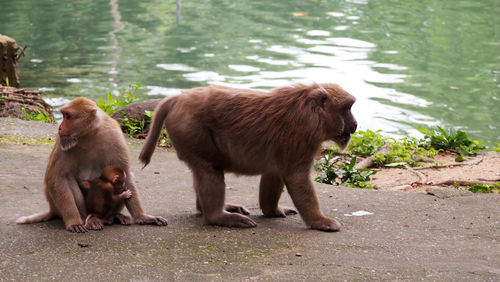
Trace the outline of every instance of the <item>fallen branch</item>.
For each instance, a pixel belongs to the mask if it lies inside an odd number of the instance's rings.
[[[461,180],[455,180],[451,179],[445,181],[434,184],[434,185],[441,186],[455,185],[457,184],[461,186],[481,185],[487,184],[486,185],[496,184],[499,181],[497,180],[481,180],[477,181]]]
[[[17,55],[15,59],[17,61],[15,62],[20,62],[21,57],[24,56],[25,56],[25,51],[28,46],[26,44],[23,49],[22,47],[21,53],[20,51],[20,54]]]
[[[443,165],[435,165],[424,167],[420,167],[412,168],[415,170],[419,170],[435,168],[446,168],[458,166],[475,165],[476,165],[483,161],[483,158],[480,158],[475,160],[467,162],[452,163]]]
[[[487,181],[500,182],[500,178],[494,179],[488,179],[482,178],[478,178],[478,180],[483,181]]]
[[[426,176],[422,173],[418,171],[414,170],[416,169],[410,168],[409,167],[406,169],[413,173],[417,175],[420,179],[420,183],[425,184],[429,184],[429,182],[427,180]]]
[[[355,168],[359,169],[364,168],[369,168],[373,166],[374,164],[373,157],[371,156],[369,157],[368,157],[363,160],[355,165]],[[379,148],[379,150],[374,154],[381,154],[389,152],[391,149],[391,147],[386,145],[384,145]]]
[[[44,101],[40,95],[40,91],[32,89],[18,89],[13,87],[1,86],[0,84],[0,117],[8,117],[12,116],[24,119],[26,118],[25,110],[36,113],[43,112],[53,119],[52,108],[49,104]]]

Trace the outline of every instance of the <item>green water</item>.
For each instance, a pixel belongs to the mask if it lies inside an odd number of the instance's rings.
[[[361,129],[381,129],[392,135],[410,134],[420,136],[416,128],[439,125],[464,129],[474,138],[493,145],[500,140],[500,0],[469,1],[459,0],[399,1],[395,0],[301,1],[183,0],[179,18],[175,0],[52,1],[48,0],[0,0],[0,33],[15,38],[20,46],[29,45],[20,64],[21,86],[45,89],[51,104],[58,106],[77,96],[86,96],[96,99],[131,83],[143,85],[140,96],[155,97],[176,94],[182,89],[216,83],[245,88],[268,89],[298,82],[336,82],[358,98],[354,111]]]

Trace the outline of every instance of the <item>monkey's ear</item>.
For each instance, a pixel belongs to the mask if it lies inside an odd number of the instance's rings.
[[[112,183],[114,184],[119,180],[120,176],[118,174],[114,174],[116,175],[113,175],[112,179]]]
[[[80,186],[81,187],[86,189],[90,189],[91,187],[91,182],[87,180],[82,180],[78,182]]]
[[[318,106],[324,108],[328,99],[328,94],[325,88],[321,87],[320,87],[316,89],[315,88],[314,98]]]
[[[93,109],[90,111],[90,115],[93,117],[96,117],[97,113],[97,109]]]

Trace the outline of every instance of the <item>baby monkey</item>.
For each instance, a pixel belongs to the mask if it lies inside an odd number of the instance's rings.
[[[78,181],[82,191],[85,196],[88,215],[85,221],[85,227],[98,230],[103,228],[103,225],[109,225],[113,224],[116,218],[122,225],[127,225],[131,224],[131,218],[120,213],[125,204],[125,200],[132,197],[132,192],[126,188],[126,179],[127,175],[123,169],[117,166],[108,166],[104,168],[102,175],[97,178],[90,180],[84,180]]]

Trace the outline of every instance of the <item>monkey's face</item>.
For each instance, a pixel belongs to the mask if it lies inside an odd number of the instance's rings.
[[[61,112],[63,116],[63,120],[59,127],[58,134],[59,134],[61,150],[66,151],[72,148],[78,143],[78,139],[75,135],[74,129],[77,124],[78,117],[75,111],[67,109],[63,109]]]
[[[115,194],[119,194],[127,190],[125,181],[120,180],[115,183],[113,183],[114,190]]]
[[[347,103],[347,105],[341,110],[342,114],[341,115],[343,123],[343,129],[341,132],[340,137],[337,142],[341,144],[338,145],[341,146],[342,150],[346,148],[349,143],[351,138],[351,134],[352,134],[356,131],[357,127],[357,122],[353,114],[352,115],[351,107],[354,102],[354,101]]]
[[[344,150],[350,142],[351,135],[357,130],[357,122],[351,111],[351,108],[355,101],[354,97],[339,87],[334,89],[328,89],[329,94],[329,98],[324,106],[327,113],[326,128],[326,135],[339,146],[341,150]]]
[[[61,108],[61,112],[63,116],[63,120],[59,127],[58,134],[62,151],[67,151],[76,146],[80,137],[88,134],[93,125],[95,126],[97,109],[95,103],[85,98],[78,98]]]

